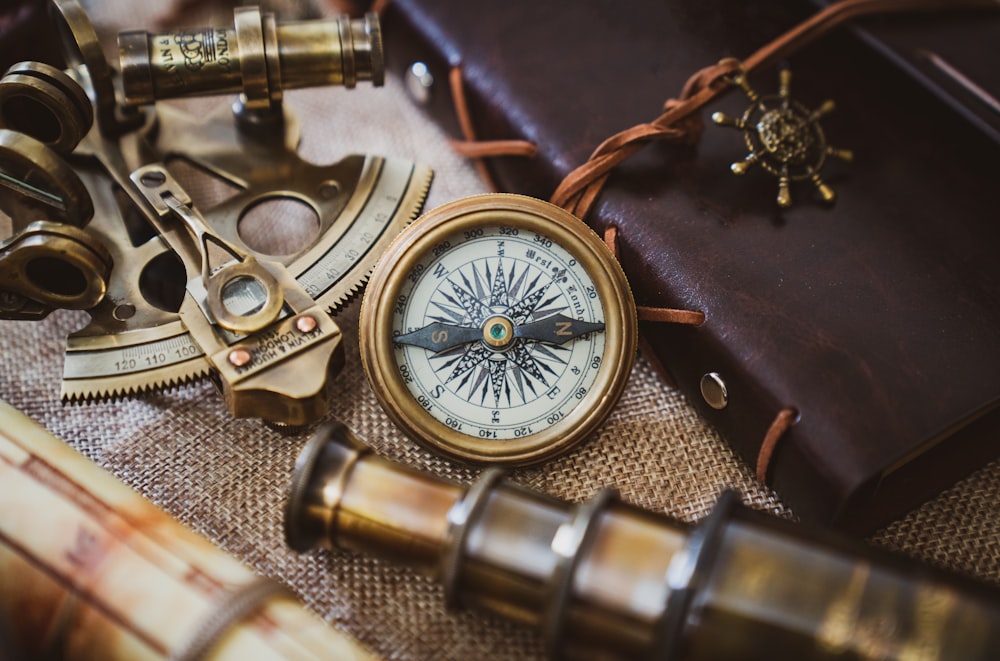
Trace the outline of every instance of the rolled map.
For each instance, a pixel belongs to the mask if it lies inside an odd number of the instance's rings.
[[[376,657],[347,635],[334,630],[296,601],[284,587],[261,576],[185,527],[6,403],[0,402],[0,658],[5,659],[170,659],[270,659],[367,661]]]

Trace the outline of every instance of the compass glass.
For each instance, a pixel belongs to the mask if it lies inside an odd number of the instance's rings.
[[[414,264],[397,298],[392,320],[394,358],[408,390],[431,416],[456,431],[476,438],[501,440],[526,437],[547,428],[566,416],[592,388],[603,358],[605,344],[604,315],[593,279],[568,251],[543,234],[504,226],[485,226],[452,234]]]
[[[470,461],[525,465],[557,455],[588,436],[607,416],[621,394],[631,368],[637,342],[635,308],[624,274],[604,243],[584,223],[561,208],[533,198],[506,194],[468,197],[443,205],[414,222],[396,239],[372,274],[360,313],[361,359],[377,398],[391,419],[414,439],[453,458]]]

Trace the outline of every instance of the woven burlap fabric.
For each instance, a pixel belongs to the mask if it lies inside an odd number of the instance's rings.
[[[291,586],[306,603],[334,626],[357,637],[377,653],[393,659],[534,659],[542,656],[539,638],[531,631],[481,614],[445,612],[440,586],[408,569],[346,552],[315,552],[300,556],[284,547],[281,514],[294,462],[307,437],[303,435],[284,436],[255,421],[232,420],[211,384],[201,383],[120,401],[68,405],[59,401],[59,385],[65,336],[85,323],[86,314],[59,312],[42,322],[1,322],[0,339],[3,361],[0,395],[168,512],[261,572]],[[790,518],[793,514],[772,491],[762,487],[677,391],[664,384],[646,362],[640,357],[621,401],[600,431],[578,450],[539,467],[513,471],[513,480],[573,502],[588,498],[603,486],[615,486],[625,501],[687,521],[697,520],[709,510],[722,488],[736,488],[750,506]],[[303,90],[288,95],[287,103],[303,123],[302,155],[316,162],[331,162],[349,153],[364,152],[405,158],[431,165],[436,173],[426,207],[485,190],[470,165],[453,154],[444,135],[409,101],[399,80],[390,77],[385,88]],[[870,543],[1000,584],[1000,462],[994,462],[911,514],[875,535]],[[472,481],[479,470],[442,459],[415,445],[394,428],[377,404],[360,367],[357,345],[358,302],[354,302],[336,318],[345,333],[346,366],[332,385],[332,416],[344,420],[383,455],[460,482]],[[122,27],[146,27],[163,6],[120,0],[87,4],[101,33],[112,34]]]

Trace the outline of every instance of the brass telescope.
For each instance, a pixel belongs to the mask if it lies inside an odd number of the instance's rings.
[[[122,31],[118,36],[122,77],[126,106],[148,105],[157,100],[206,95],[242,93],[244,105],[253,110],[264,109],[282,100],[282,90],[323,85],[342,85],[352,89],[360,81],[371,81],[376,87],[384,83],[384,55],[379,21],[375,13],[356,20],[347,16],[279,24],[272,13],[261,13],[255,6],[234,9],[234,27],[204,27],[184,29],[169,33],[152,34],[144,30]]]
[[[569,504],[503,480],[493,468],[467,488],[378,457],[342,425],[325,426],[312,438],[298,459],[285,515],[286,540],[300,553],[319,546],[369,552],[410,565],[442,582],[448,606],[475,606],[541,629],[550,656],[582,659],[783,660],[994,660],[1000,657],[1000,592],[993,588],[934,570],[887,553],[742,508],[735,494],[726,493],[705,520],[692,527],[618,501],[609,489],[584,504]]]

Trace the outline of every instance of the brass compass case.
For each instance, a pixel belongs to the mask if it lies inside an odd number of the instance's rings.
[[[367,288],[360,315],[361,361],[377,398],[391,419],[411,438],[451,458],[470,462],[522,465],[540,462],[567,450],[588,436],[607,417],[622,393],[637,351],[637,323],[633,297],[620,267],[602,240],[574,215],[545,201],[517,195],[489,194],[460,199],[425,214],[396,238],[376,267]]]

